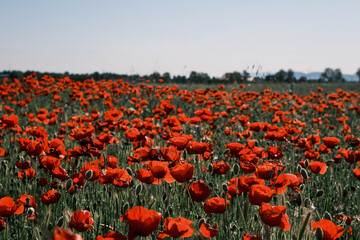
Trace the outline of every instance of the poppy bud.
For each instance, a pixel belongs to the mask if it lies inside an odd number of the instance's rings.
[[[31,207],[30,200],[30,198],[28,197],[26,198],[26,202],[24,206],[26,208],[27,208]]]
[[[90,180],[91,179],[93,175],[93,171],[91,170],[87,170],[89,171],[86,171],[85,175],[85,179],[88,180]]]
[[[240,170],[240,166],[237,162],[235,165],[234,163],[233,170],[234,174],[237,175],[239,174]]]
[[[304,203],[305,207],[310,208],[312,204],[311,200],[309,198],[305,198],[304,201]]]
[[[123,212],[124,212],[129,209],[129,204],[127,201],[122,207]]]
[[[324,219],[331,220],[332,218],[332,217],[329,212],[325,211],[323,218]]]
[[[309,164],[309,162],[307,158],[304,162],[305,167],[308,168]]]
[[[73,186],[73,182],[72,179],[68,179],[65,184],[65,188],[68,189],[69,189]]]
[[[137,185],[135,189],[135,191],[136,195],[140,195],[143,189],[143,187],[141,183]]]
[[[305,169],[301,169],[300,173],[304,179],[306,182],[308,178],[308,173]]]
[[[235,222],[231,222],[230,226],[230,230],[233,232],[235,231],[237,227]]]
[[[56,224],[57,227],[62,227],[64,222],[64,218],[62,215],[58,220]]]
[[[214,165],[210,164],[208,166],[208,171],[211,172],[213,171],[213,166]]]
[[[316,239],[318,240],[322,240],[324,235],[323,232],[323,230],[319,227],[318,227],[315,232]]]
[[[200,227],[203,222],[204,224],[206,220],[203,218],[202,217],[199,221],[199,225]]]
[[[319,190],[318,189],[315,197],[317,198],[320,197],[324,195],[324,190],[322,189]]]
[[[302,202],[302,198],[301,194],[297,194],[296,198],[296,202],[298,206],[302,206],[301,205],[303,201]]]
[[[126,170],[131,177],[133,174],[133,170],[132,172],[131,168],[127,167]]]
[[[297,172],[301,172],[302,167],[299,165],[297,167]]]
[[[224,189],[225,195],[228,191],[228,187],[224,182],[222,185],[223,191]]]

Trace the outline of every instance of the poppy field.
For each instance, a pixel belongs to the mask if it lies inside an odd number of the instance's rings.
[[[200,239],[241,239],[245,240],[310,239],[360,239],[360,96],[358,92],[317,87],[308,94],[301,95],[288,91],[279,92],[266,89],[250,92],[244,84],[231,87],[221,85],[192,88],[166,85],[160,81],[152,84],[146,79],[130,83],[120,79],[96,81],[89,79],[83,82],[74,81],[67,77],[59,78],[31,74],[21,79],[2,79],[0,89],[0,239],[72,239],[173,239],[177,238]]]

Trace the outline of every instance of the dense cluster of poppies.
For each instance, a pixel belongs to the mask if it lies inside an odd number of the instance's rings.
[[[244,85],[226,92],[223,86],[211,89],[181,89],[177,86],[151,85],[144,79],[138,83],[128,83],[120,79],[77,82],[67,78],[56,79],[46,75],[40,78],[32,74],[22,79],[2,79],[0,95],[2,102],[0,106],[0,237],[15,236],[19,239],[39,239],[43,236],[53,239],[134,239],[138,236],[152,236],[158,238],[231,238],[244,240],[293,238],[300,239],[336,239],[342,236],[360,238],[360,208],[358,202],[360,198],[360,94],[339,89],[334,93],[325,93],[320,87],[309,95],[299,96],[295,94],[273,92],[268,89],[258,92],[244,91]],[[22,228],[27,228],[28,234],[22,234]]]

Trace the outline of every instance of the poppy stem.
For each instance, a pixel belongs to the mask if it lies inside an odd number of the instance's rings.
[[[271,240],[271,227],[269,225],[265,224],[264,223],[264,227],[265,233],[264,240]]]

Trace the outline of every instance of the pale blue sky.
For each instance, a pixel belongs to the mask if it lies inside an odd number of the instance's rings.
[[[46,0],[18,1],[0,0],[0,70],[30,70],[79,73],[99,71],[106,72],[147,74],[157,71],[161,73],[168,71],[173,75],[188,74],[193,70],[208,73],[212,76],[219,76],[226,72],[243,70],[254,65],[266,72],[275,72],[281,69],[291,69],[304,72],[323,71],[326,67],[341,68],[343,73],[355,73],[360,64],[360,1],[320,0],[249,0],[245,1],[235,0],[144,0],[140,1],[134,0],[123,1],[117,0],[92,1],[88,0]]]

